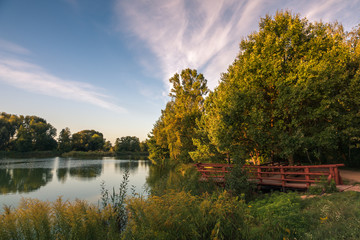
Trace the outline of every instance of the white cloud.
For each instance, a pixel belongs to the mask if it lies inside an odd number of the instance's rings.
[[[20,46],[16,44],[5,40],[0,38],[0,50],[3,51],[10,53],[21,54],[26,55],[30,54],[30,51],[27,49]]]
[[[209,82],[209,86],[213,88],[217,85],[221,72],[225,72],[227,68],[234,60],[239,50],[238,45],[243,37],[258,29],[258,21],[267,14],[272,14],[281,9],[290,10],[294,13],[299,13],[313,21],[317,20],[332,21],[337,20],[344,23],[345,27],[355,19],[359,22],[358,11],[359,13],[360,0],[347,0],[343,1],[333,0],[306,1],[288,0],[276,0],[272,1],[266,0],[196,0],[192,1],[176,0],[148,0],[126,1],[118,0],[116,4],[116,12],[119,22],[122,26],[127,25],[128,29],[150,49],[158,59],[164,82],[168,85],[168,79],[176,72],[188,67],[197,69],[204,73]]]
[[[73,100],[88,103],[113,111],[123,113],[127,111],[125,109],[109,101],[109,97],[100,93],[100,89],[97,88],[90,84],[64,80],[48,73],[39,66],[28,62],[16,59],[10,59],[0,58],[0,81],[13,86],[19,88],[32,92],[38,93],[50,96]]]

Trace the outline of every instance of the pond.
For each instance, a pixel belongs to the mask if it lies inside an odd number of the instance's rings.
[[[56,158],[36,159],[0,159],[0,210],[4,204],[16,207],[20,201],[22,197],[53,201],[62,196],[63,200],[68,200],[72,201],[76,199],[86,200],[97,205],[101,195],[101,183],[105,182],[106,188],[112,191],[113,186],[117,192],[126,169],[130,172],[128,193],[130,194],[130,189],[133,185],[136,192],[145,195],[147,190],[146,179],[149,173],[150,163],[148,160],[120,160],[115,158],[87,159],[66,158],[54,157]]]

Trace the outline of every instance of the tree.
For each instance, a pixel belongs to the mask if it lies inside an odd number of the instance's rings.
[[[103,149],[105,142],[104,137],[103,139],[103,134],[97,131],[93,130],[83,130],[81,131],[76,133],[72,135],[72,140],[73,150],[80,151],[98,151]]]
[[[164,122],[164,112],[166,112],[162,110],[162,114],[159,119],[155,123],[151,133],[148,135],[149,139],[148,141],[149,153],[149,158],[155,166],[156,165],[162,167],[167,164],[170,156],[170,152],[168,146],[169,146]]]
[[[293,165],[294,158],[321,161],[325,159],[330,159],[328,155],[341,152],[341,146],[349,144],[352,138],[359,136],[359,80],[359,65],[354,62],[349,45],[346,41],[346,35],[339,24],[310,23],[305,19],[286,11],[277,13],[274,17],[268,16],[260,20],[259,31],[250,35],[240,43],[240,52],[236,60],[222,76],[220,84],[207,100],[204,118],[205,124],[208,128],[208,135],[211,142],[220,151],[234,156],[238,154],[251,157],[258,162],[263,158],[270,159],[286,159]]]
[[[140,150],[140,143],[139,138],[138,138],[134,136],[127,136],[125,137],[117,138],[114,146],[116,152],[139,152]]]
[[[15,144],[17,151],[40,151],[53,150],[57,148],[57,143],[54,138],[56,135],[56,129],[49,123],[45,119],[35,116],[28,116],[24,117],[21,117],[21,123],[17,133]]]
[[[72,150],[72,142],[70,129],[67,127],[63,129],[62,129],[59,135],[58,142],[58,150],[61,152],[68,152]]]
[[[103,146],[104,149],[102,150],[107,151],[111,151],[112,147],[112,145],[110,141],[105,141],[104,148]]]
[[[202,74],[198,74],[196,70],[186,69],[179,74],[175,74],[169,81],[173,85],[170,94],[171,100],[167,104],[165,110],[163,110],[160,119],[154,127],[151,138],[149,142],[149,148],[150,156],[156,157],[154,156],[160,157],[159,154],[161,153],[166,155],[168,150],[171,159],[184,163],[193,161],[188,153],[196,149],[193,143],[193,139],[195,136],[196,120],[201,118],[203,109],[204,97],[208,92],[207,81]]]
[[[2,112],[0,115],[0,150],[8,150],[11,148],[10,144],[14,139],[16,132],[19,127],[20,123],[20,118],[15,115],[9,114]]]
[[[143,152],[148,152],[149,149],[148,144],[148,139],[145,140],[140,142],[140,151]]]

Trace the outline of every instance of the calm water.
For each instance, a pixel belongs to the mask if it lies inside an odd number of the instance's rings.
[[[86,200],[92,203],[97,204],[100,197],[100,184],[104,180],[107,189],[112,190],[113,186],[117,191],[126,168],[130,170],[129,184],[129,188],[134,185],[137,193],[144,194],[146,187],[146,179],[149,173],[150,162],[147,160],[118,160],[114,158],[92,159],[85,159],[65,158],[55,157],[57,158],[37,159],[0,159],[0,210],[3,204],[17,206],[21,198],[37,198],[41,200],[55,201],[60,196],[67,200],[72,200],[79,199]]]

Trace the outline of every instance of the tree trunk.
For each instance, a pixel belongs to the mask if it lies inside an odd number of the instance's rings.
[[[288,159],[289,165],[292,165],[290,166],[294,165],[294,163],[293,154],[292,154],[290,155],[289,155]]]
[[[228,164],[232,164],[231,163],[229,152],[227,152],[226,155],[227,160]]]

